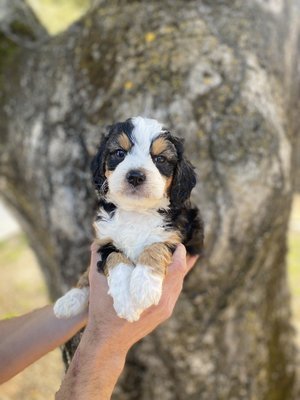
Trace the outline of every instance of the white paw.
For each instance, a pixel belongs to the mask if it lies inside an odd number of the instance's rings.
[[[134,270],[131,276],[130,287],[131,298],[132,298],[134,303],[140,308],[144,310],[152,305],[157,305],[161,297],[162,290],[163,276],[153,273],[149,267],[145,265],[137,265]]]
[[[56,317],[61,319],[65,318],[69,318],[79,314],[86,309],[88,305],[89,295],[89,290],[88,286],[83,288],[74,288],[69,291],[65,295],[58,299],[54,305],[54,313]]]
[[[109,271],[108,280],[109,289],[108,294],[112,295],[114,308],[118,316],[127,320],[130,322],[136,321],[139,319],[141,312],[132,301],[129,288],[131,276],[134,267],[126,264],[121,263],[116,265],[113,269]]]

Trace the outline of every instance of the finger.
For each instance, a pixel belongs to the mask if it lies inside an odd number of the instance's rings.
[[[186,250],[184,245],[180,244],[179,243],[173,255],[172,262],[169,267],[168,269],[169,271],[180,272],[184,274],[186,270]]]
[[[184,245],[179,244],[176,249],[173,255],[173,260],[168,269],[167,274],[164,281],[163,288],[163,297],[172,297],[177,298],[182,288],[183,280],[187,270],[186,259],[186,250]]]
[[[91,245],[90,249],[92,253],[95,252],[97,252],[99,248],[99,245],[96,240],[94,240]]]
[[[99,247],[99,246],[95,240],[92,244],[90,250],[91,248],[91,265],[94,265],[100,258],[100,254],[98,253]]]
[[[101,258],[100,254],[98,253],[99,247],[99,246],[96,241],[94,241],[91,246],[91,251],[90,268],[90,274],[94,274],[97,270],[97,263]]]
[[[99,261],[100,257],[98,253],[93,253],[92,251],[91,256],[91,261],[89,271],[89,279],[91,290],[96,284],[97,288],[100,284],[101,287],[105,286],[106,288],[107,284],[107,280],[104,274],[98,272],[97,263]]]
[[[165,294],[174,301],[176,301],[182,289],[183,283],[184,278],[188,272],[192,269],[199,257],[198,255],[194,256],[188,254],[187,256],[185,247],[181,244],[176,247],[173,257],[173,261],[168,270],[168,272],[164,282],[163,298],[165,297],[164,294]]]

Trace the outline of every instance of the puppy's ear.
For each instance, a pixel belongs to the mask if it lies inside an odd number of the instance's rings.
[[[184,151],[183,143],[183,139],[172,136],[171,140],[177,150],[178,162],[176,166],[172,182],[170,193],[170,197],[171,205],[175,207],[181,207],[185,201],[189,198],[192,190],[196,184],[196,176],[193,165],[183,157],[183,149]]]
[[[108,189],[106,182],[107,179],[105,175],[105,164],[106,150],[106,146],[108,139],[108,135],[103,134],[98,151],[91,163],[92,180],[95,187],[97,193],[100,197],[106,194]]]

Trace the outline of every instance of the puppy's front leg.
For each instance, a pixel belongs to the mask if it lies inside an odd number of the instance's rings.
[[[169,243],[155,243],[144,249],[139,258],[136,266],[132,274],[130,285],[130,291],[132,299],[136,306],[143,310],[154,304],[157,305],[161,297],[163,280],[165,276],[167,267],[171,263],[172,253]]]
[[[109,288],[108,294],[112,295],[114,308],[118,316],[132,322],[139,319],[141,312],[140,308],[132,302],[130,291],[130,283],[131,277],[134,267],[131,261],[121,252],[113,252],[108,257],[104,268],[104,272],[107,277]]]
[[[89,270],[89,269],[81,276],[79,281],[77,287],[70,290],[63,296],[57,300],[55,304],[53,309],[55,314],[57,318],[69,318],[73,316],[78,315],[82,312],[88,307],[89,293],[89,282],[88,278]]]

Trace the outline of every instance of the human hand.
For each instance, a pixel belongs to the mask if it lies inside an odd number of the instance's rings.
[[[113,299],[107,294],[108,288],[107,280],[105,276],[97,272],[97,261],[100,259],[97,253],[98,247],[94,242],[91,248],[90,285],[90,295],[89,316],[86,330],[86,334],[95,342],[99,341],[99,344],[104,342],[115,351],[122,351],[126,353],[132,345],[151,332],[160,324],[171,316],[174,308],[182,289],[183,281],[185,276],[195,264],[198,256],[186,256],[186,251],[183,245],[178,245],[173,257],[173,261],[169,267],[164,281],[161,299],[157,306],[152,306],[143,312],[139,320],[132,323],[118,317],[113,307]]]

